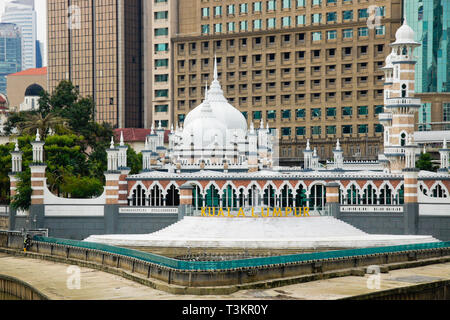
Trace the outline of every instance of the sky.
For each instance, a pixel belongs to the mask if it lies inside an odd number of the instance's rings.
[[[47,63],[46,44],[46,6],[47,0],[35,0],[35,9],[37,13],[37,36],[38,40],[42,42],[44,45],[44,65],[48,64]],[[10,1],[8,0],[0,0],[0,18],[3,13],[5,4]]]

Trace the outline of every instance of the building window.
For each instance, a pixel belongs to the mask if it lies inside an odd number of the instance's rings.
[[[155,12],[154,15],[155,20],[164,19],[168,19],[168,11],[161,11],[159,12]]]
[[[168,67],[168,59],[156,59],[155,62],[155,66],[158,67]]]
[[[331,107],[326,109],[326,113],[327,117],[335,117],[336,115],[336,109],[335,107]]]
[[[343,20],[352,20],[353,18],[353,10],[345,10],[347,11],[343,11]]]
[[[259,12],[263,11],[262,10],[262,2],[260,1],[256,1],[258,2],[254,2],[253,5],[253,11],[254,13]]]
[[[217,33],[221,33],[222,31],[222,24],[220,23],[218,24],[214,24],[214,32]]]
[[[311,111],[311,118],[320,118],[321,116],[321,109],[319,108],[312,108]]]
[[[154,31],[155,36],[167,36],[168,34],[168,28],[156,28]]]
[[[310,22],[315,23],[321,23],[322,21],[321,22],[322,18],[322,15],[319,13],[314,13],[316,14],[312,14],[311,17],[312,21]]]
[[[358,125],[358,133],[361,134],[367,134],[368,132],[368,125],[366,124],[362,124],[364,125]]]
[[[201,9],[202,13],[202,18],[209,17],[209,9],[210,9],[208,6],[207,8],[203,8]]]
[[[164,113],[168,112],[168,106],[167,104],[165,105],[155,105],[155,112],[158,113]]]
[[[274,18],[271,18],[267,19],[267,28],[276,28],[276,19]]]
[[[291,117],[291,110],[282,110],[282,119],[290,119]]]
[[[228,25],[227,26],[228,32],[234,32],[235,30],[235,22],[230,22],[226,24]]]
[[[246,3],[241,4],[239,6],[240,10],[240,14],[247,13],[248,13],[248,4]]]
[[[332,135],[336,134],[336,126],[326,126],[326,133],[330,135]]]
[[[290,9],[291,7],[291,0],[282,0],[282,9]]]
[[[282,135],[285,136],[291,136],[291,128],[289,127],[283,127],[282,130]]]
[[[385,26],[383,25],[381,26],[377,26],[375,29],[375,34],[378,35],[385,35]]]
[[[306,132],[306,128],[303,126],[301,127],[296,127],[296,135],[299,136],[305,136]]]
[[[297,23],[297,25],[305,25],[306,23],[306,16],[304,15],[300,15],[296,17]]]
[[[217,6],[215,7],[214,8],[214,15],[217,16],[221,16],[222,14],[222,6]]]
[[[379,124],[375,124],[374,127],[375,134],[376,133],[381,133],[385,130],[384,129],[383,125]]]
[[[290,27],[291,25],[291,17],[289,16],[287,17],[283,17],[282,20],[282,27]]]
[[[235,6],[233,3],[232,5],[228,5],[227,7],[227,11],[228,15],[234,15],[235,13]]]
[[[321,126],[312,126],[311,129],[311,134],[314,135],[321,135]]]
[[[330,30],[328,31],[327,32],[327,40],[332,40],[337,38],[337,31],[335,30]]]
[[[260,19],[256,20],[253,20],[253,30],[260,30],[262,27],[262,20]]]
[[[168,97],[168,90],[166,89],[164,90],[155,90],[155,95],[157,98],[164,97]]]
[[[358,109],[358,115],[368,115],[368,106],[359,106]]]
[[[165,52],[169,51],[169,44],[167,43],[162,43],[160,44],[155,44],[155,52]]]
[[[313,32],[312,35],[312,40],[315,41],[320,41],[322,38],[322,33],[320,32]]]
[[[297,7],[305,7],[306,5],[306,0],[296,0],[297,4]]]
[[[377,115],[384,112],[384,105],[378,105],[374,106],[374,114]]]
[[[261,120],[262,118],[262,112],[260,111],[253,111],[253,119],[256,120]]]
[[[267,3],[267,11],[272,11],[276,10],[276,0],[268,0]]]
[[[358,12],[358,18],[360,19],[367,18],[369,17],[368,10],[367,8],[363,9],[359,9]]]
[[[168,80],[168,76],[169,78],[168,74],[163,74],[159,75],[155,75],[155,82],[167,82]]]
[[[336,22],[337,20],[337,13],[335,12],[328,12],[327,15],[327,22]]]
[[[352,107],[342,107],[342,115],[345,116],[352,116]]]
[[[352,125],[343,125],[342,128],[342,134],[352,134]]]
[[[268,110],[267,113],[267,119],[272,120],[272,119],[276,119],[276,110]]]
[[[368,27],[360,27],[362,28],[358,28],[358,36],[362,37],[364,36],[368,36]]]
[[[208,25],[203,25],[201,26],[202,34],[209,34],[210,32],[210,26]]]
[[[296,116],[297,120],[299,118],[305,118],[305,113],[306,115],[305,109],[297,109],[296,112]]]
[[[353,36],[353,29],[344,29],[343,32],[343,38],[345,39],[352,38]]]
[[[248,22],[246,21],[240,21],[240,31],[247,31],[248,29]]]

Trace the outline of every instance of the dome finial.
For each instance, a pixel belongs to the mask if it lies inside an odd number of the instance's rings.
[[[217,57],[215,53],[214,60],[214,80],[217,81],[218,81],[218,74],[217,61]]]

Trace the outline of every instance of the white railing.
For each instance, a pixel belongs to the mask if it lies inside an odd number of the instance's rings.
[[[387,106],[392,105],[414,105],[420,106],[421,104],[421,100],[418,98],[390,98],[386,99],[386,104]]]
[[[391,121],[393,117],[392,118],[392,113],[381,113],[378,115],[379,121]]]

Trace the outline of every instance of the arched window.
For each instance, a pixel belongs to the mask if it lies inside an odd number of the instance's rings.
[[[161,188],[157,185],[156,185],[151,189],[150,194],[150,206],[156,206],[154,207],[162,206],[163,204],[163,199],[162,192]]]
[[[447,196],[443,188],[440,184],[437,184],[431,191],[431,193],[432,197],[437,198],[446,198]]]
[[[283,208],[289,207],[293,207],[294,203],[293,194],[291,188],[288,187],[290,186],[285,185],[282,190],[281,193],[281,207],[285,207]]]
[[[145,206],[145,189],[140,185],[139,185],[133,190],[132,197],[132,206]]]
[[[259,206],[259,192],[258,188],[254,185],[252,185],[248,192],[248,206],[253,207],[251,206],[255,207]]]
[[[263,201],[264,205],[272,208],[275,207],[275,188],[271,185],[269,185],[264,191]]]
[[[168,191],[167,195],[166,196],[166,206],[179,206],[180,202],[180,196],[179,191],[173,184]]]
[[[326,197],[325,188],[324,186],[320,184],[316,184],[311,188],[311,192],[310,199],[311,199],[310,206],[315,210],[322,210],[324,206]]]
[[[403,205],[404,203],[404,185],[402,185],[402,187],[398,190],[397,199],[399,205]]]
[[[393,204],[392,203],[392,190],[386,185],[381,189],[380,194],[380,204],[389,205]]]
[[[244,189],[240,189],[238,193],[238,205],[240,208],[244,208],[246,204],[245,203],[245,193]]]
[[[401,140],[400,138],[401,145],[402,147],[406,146],[406,142],[407,136],[405,132],[402,132],[401,135]]]
[[[352,205],[359,204],[359,196],[357,187],[354,185],[352,185],[347,191],[347,196],[348,204],[354,204]]]
[[[363,204],[368,205],[376,204],[376,192],[375,188],[372,187],[372,185],[368,185],[366,189],[364,189],[363,196],[362,200]]]
[[[206,207],[219,207],[219,202],[220,198],[218,189],[213,185],[212,185],[207,189],[206,196]]]
[[[401,89],[402,98],[405,98],[407,95],[407,86],[406,84],[402,84],[402,91]]]
[[[195,209],[201,209],[203,205],[203,199],[200,187],[196,185],[195,184],[193,191],[192,204]]]
[[[231,184],[230,186],[229,184],[223,192],[223,194],[222,198],[223,202],[222,206],[225,208],[236,208],[237,206],[237,202],[236,191],[232,188]]]
[[[307,206],[307,202],[306,189],[300,184],[297,190],[296,189],[295,206],[298,207],[305,207]]]

